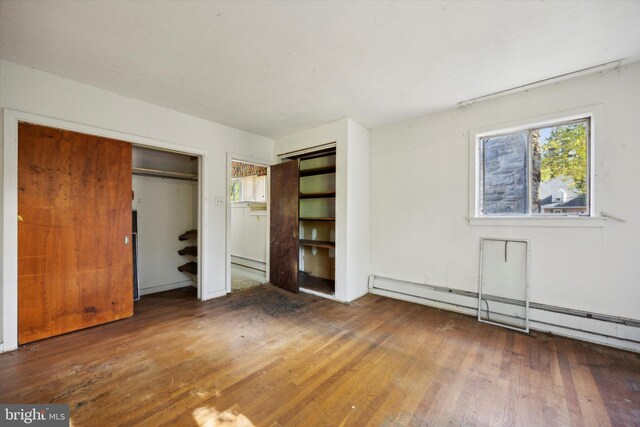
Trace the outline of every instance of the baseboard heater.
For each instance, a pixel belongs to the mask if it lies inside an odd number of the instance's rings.
[[[531,328],[536,330],[630,350],[640,353],[640,320],[590,312],[545,304],[529,301]],[[404,300],[460,313],[476,317],[478,313],[478,292],[469,291],[391,278],[371,274],[369,278],[369,289],[371,293]],[[520,301],[502,297],[494,297],[483,294],[483,298],[488,298],[496,304],[513,305],[523,304]]]

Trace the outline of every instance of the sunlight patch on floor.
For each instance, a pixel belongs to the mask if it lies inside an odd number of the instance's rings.
[[[200,427],[255,427],[253,423],[245,416],[237,413],[231,409],[226,410],[222,412],[217,411],[214,407],[204,406],[206,407],[199,407],[193,411],[193,417]]]

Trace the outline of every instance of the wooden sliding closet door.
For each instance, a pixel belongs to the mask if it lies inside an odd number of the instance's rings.
[[[270,282],[285,289],[295,292],[299,292],[298,281],[299,249],[298,235],[299,213],[299,160],[294,160],[271,166],[270,188]]]
[[[132,189],[131,144],[120,141],[29,124],[19,123],[18,148],[18,206],[20,215],[18,229],[18,264],[19,340],[21,344],[127,317],[133,315],[131,229],[131,193]]]

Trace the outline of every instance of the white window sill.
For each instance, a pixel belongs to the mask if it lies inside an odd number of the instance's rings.
[[[567,227],[590,228],[603,228],[607,219],[603,217],[514,217],[476,217],[467,219],[470,226],[490,226],[513,227]]]

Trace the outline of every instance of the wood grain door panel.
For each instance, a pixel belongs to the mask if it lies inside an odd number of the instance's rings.
[[[125,244],[125,235],[130,239],[131,221],[131,145],[125,142],[30,124],[20,123],[18,151],[18,206],[21,217],[18,228],[18,315],[19,343],[24,343],[131,316],[133,312],[131,246]]]
[[[270,282],[285,289],[295,292],[299,292],[298,281],[299,251],[298,231],[299,221],[299,160],[294,160],[271,166],[270,189]]]

